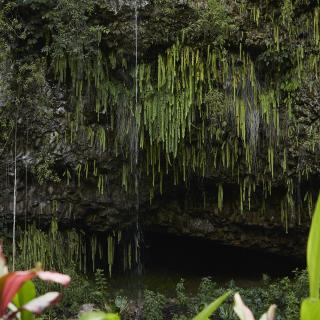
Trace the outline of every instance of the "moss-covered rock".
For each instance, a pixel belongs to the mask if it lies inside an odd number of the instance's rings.
[[[53,215],[63,227],[77,225],[92,231],[109,231],[128,228],[136,223],[138,210],[142,224],[151,230],[160,228],[166,232],[203,237],[239,246],[261,248],[300,256],[304,249],[304,240],[314,200],[319,188],[320,115],[318,70],[319,66],[319,5],[313,1],[256,2],[244,1],[144,1],[135,6],[135,1],[121,1],[108,4],[101,0],[17,1],[3,1],[0,5],[1,84],[0,113],[0,163],[2,170],[0,204],[4,223],[11,222],[14,142],[14,132],[17,127],[18,204],[17,211],[19,221],[36,221],[41,225],[49,225]]]

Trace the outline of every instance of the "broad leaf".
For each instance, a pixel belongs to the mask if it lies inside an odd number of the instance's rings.
[[[316,207],[313,217],[310,229],[307,248],[307,266],[309,277],[310,297],[315,299],[319,299],[320,277],[320,196],[319,196]]]
[[[21,309],[24,310],[29,311],[35,314],[40,314],[44,311],[43,310],[52,305],[53,305],[59,301],[60,293],[58,292],[49,292],[45,294],[34,299],[27,303],[28,304],[23,305]]]
[[[9,273],[6,275],[0,278],[0,292],[1,296],[0,307],[0,317],[3,316],[6,311],[8,304],[13,298],[21,287],[25,282],[32,279],[37,276],[41,279],[45,281],[50,281],[58,283],[64,285],[68,285],[70,281],[70,277],[69,276],[54,272],[42,271],[37,271],[31,270],[29,271],[21,271]]]
[[[301,320],[315,320],[320,319],[320,300],[312,299],[313,298],[308,298],[303,301],[301,306],[300,315]]]
[[[0,306],[0,316],[3,316],[5,314],[7,307],[9,303],[13,298],[25,282],[32,279],[35,275],[35,272],[31,271],[21,271],[17,272],[13,272],[6,275],[0,278],[0,290],[2,287]]]
[[[28,280],[30,281],[25,282],[16,295],[13,300],[13,302],[18,309],[25,305],[27,303],[32,300],[36,297],[36,292],[35,287],[32,281]],[[21,311],[21,319],[24,320],[31,320],[34,318],[31,312],[27,311]]]
[[[231,293],[232,292],[228,292],[218,298],[213,302],[209,305],[195,317],[194,318],[193,320],[207,320],[220,306],[229,296]]]
[[[4,276],[0,277],[0,304],[1,304],[3,297],[3,293],[4,287],[6,282],[9,277],[9,274],[5,274],[7,275],[2,275]],[[0,313],[0,318],[3,314]],[[1,305],[0,307],[0,312],[1,310]]]
[[[81,315],[79,320],[120,320],[120,318],[118,314],[105,313],[105,312],[98,311],[96,312],[88,312],[84,313]]]

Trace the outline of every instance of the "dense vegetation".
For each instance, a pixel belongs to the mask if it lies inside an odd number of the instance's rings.
[[[204,278],[199,286],[198,293],[191,299],[186,292],[183,278],[176,286],[176,299],[167,300],[162,294],[145,289],[143,304],[139,306],[140,300],[135,308],[130,310],[130,304],[126,297],[118,296],[113,299],[107,295],[108,286],[102,270],[98,269],[95,275],[94,291],[89,282],[74,274],[72,286],[65,290],[65,297],[62,308],[46,315],[53,318],[69,317],[78,311],[82,303],[90,301],[94,302],[96,307],[116,313],[106,313],[102,311],[97,311],[86,312],[80,315],[80,319],[94,320],[99,319],[112,320],[119,320],[119,313],[124,319],[141,318],[151,320],[172,319],[190,319],[194,314],[199,313],[193,320],[207,320],[218,308],[219,314],[219,319],[234,319],[238,317],[242,320],[254,320],[253,313],[266,303],[275,302],[260,319],[272,320],[276,319],[275,311],[277,307],[277,319],[293,319],[310,320],[317,319],[319,315],[320,274],[319,270],[320,242],[319,230],[320,222],[320,197],[319,197],[309,234],[307,249],[307,266],[308,274],[295,272],[295,276],[291,281],[287,278],[272,283],[269,278],[265,275],[263,287],[244,290],[235,286],[233,282],[230,282],[230,291],[223,293],[226,289],[218,289],[217,285],[209,278]],[[37,276],[42,280],[55,282],[66,285],[70,283],[70,276],[49,272],[44,272],[38,267],[29,271],[8,273],[6,263],[1,248],[0,266],[1,298],[0,310],[2,316],[7,309],[7,305],[12,298],[14,305],[22,310],[22,320],[32,319],[31,312],[40,314],[45,307],[57,301],[58,292],[51,292],[41,296],[39,300],[32,300],[36,296],[35,286],[30,280]],[[233,308],[225,302],[233,291],[238,291],[235,295]],[[241,301],[240,293],[246,294],[251,310]],[[41,293],[46,292],[48,286],[37,286]],[[215,294],[222,294],[221,296],[212,303],[210,303]],[[95,305],[86,304],[87,308]],[[50,298],[43,299],[47,294]],[[6,284],[11,282],[11,287]],[[14,297],[16,291],[18,295]],[[304,298],[309,294],[309,298]]]
[[[77,199],[70,195],[61,197],[59,190],[81,190],[96,187],[96,203],[104,201],[114,184],[121,184],[130,202],[125,210],[137,210],[141,202],[145,205],[148,191],[150,202],[173,185],[198,186],[204,207],[213,207],[216,213],[223,212],[227,202],[238,215],[268,216],[269,210],[278,212],[269,219],[281,220],[285,228],[309,221],[318,184],[319,140],[318,70],[319,58],[319,6],[317,1],[252,2],[248,1],[225,2],[216,0],[179,5],[170,1],[156,1],[138,8],[136,26],[133,6],[117,8],[98,0],[35,1],[2,1],[1,6],[1,163],[6,172],[1,184],[11,184],[15,139],[18,145],[18,178],[20,182],[21,205],[20,220],[34,221],[34,213],[51,215],[53,224],[78,215]],[[133,217],[120,219],[108,212],[116,222],[106,227],[109,231],[109,265],[113,260],[113,248],[119,230],[128,228],[118,223],[133,221]],[[28,201],[28,184],[39,189],[44,185],[46,190],[35,207]],[[137,241],[133,239],[122,245],[127,267]],[[98,210],[86,223],[93,223],[100,218]],[[97,252],[97,240],[92,240],[92,256]],[[76,248],[84,253],[83,245],[79,239]],[[10,213],[10,204],[3,210]]]
[[[221,295],[228,289],[241,293],[246,303],[254,313],[258,315],[268,309],[269,306],[274,303],[277,305],[277,319],[299,319],[299,312],[301,300],[308,295],[308,285],[306,273],[296,273],[293,279],[285,278],[275,282],[270,282],[267,277],[260,287],[246,289],[238,287],[231,281],[227,287],[218,286],[212,279],[204,278],[201,282],[197,293],[191,296],[185,289],[185,283],[182,281],[177,284],[176,296],[171,297],[167,297],[160,293],[148,290],[144,290],[143,305],[139,305],[125,297],[115,294],[110,286],[106,289],[101,288],[94,283],[83,280],[76,275],[72,278],[74,281],[64,293],[64,298],[59,305],[50,311],[50,316],[58,318],[62,316],[69,317],[76,316],[84,303],[93,303],[99,309],[117,312],[121,311],[122,319],[131,319],[136,314],[140,312],[146,320],[181,319],[191,319],[205,306]],[[231,296],[222,306],[215,315],[215,319],[224,320],[234,320],[238,319],[233,311],[233,301]],[[40,292],[45,292],[46,288]]]
[[[320,4],[318,0],[233,0],[194,0],[182,1],[160,0],[140,1],[66,0],[1,0],[0,8],[0,186],[3,191],[0,197],[1,224],[4,235],[11,237],[12,221],[14,225],[13,244],[17,243],[20,263],[29,268],[36,261],[42,261],[45,267],[81,271],[94,271],[101,265],[111,274],[114,264],[126,270],[140,263],[141,225],[151,223],[153,207],[179,193],[194,194],[196,213],[189,214],[197,223],[198,213],[205,215],[204,221],[233,218],[232,222],[254,224],[284,232],[306,229],[309,225],[319,188],[320,120],[320,88],[319,75],[320,43]],[[287,279],[263,289],[253,289],[245,292],[250,307],[263,309],[272,302],[278,303],[282,319],[293,319],[305,294],[300,275],[292,283]],[[183,286],[179,283],[176,319],[190,316],[204,301],[199,298],[187,298],[179,291]],[[159,320],[166,300],[157,293],[146,292],[146,301],[150,301],[150,319]],[[92,290],[82,282],[73,290],[71,316]],[[198,237],[207,226],[193,230],[163,214],[164,225],[173,224],[174,232],[188,232]],[[263,306],[256,301],[250,305],[250,296],[256,296],[258,292],[268,298]],[[283,292],[285,286],[287,305],[281,305],[273,295]],[[219,292],[211,283],[204,281],[213,290],[204,299],[217,297]],[[182,198],[183,208],[187,212],[189,199]],[[229,319],[226,308],[220,315],[221,319]],[[226,233],[223,227],[218,236],[223,241]],[[179,298],[188,299],[187,307]],[[292,295],[300,297],[292,302]],[[17,252],[13,245],[13,258]]]

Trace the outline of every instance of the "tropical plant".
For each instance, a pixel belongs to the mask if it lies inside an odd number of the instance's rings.
[[[79,319],[80,320],[120,320],[120,316],[117,314],[110,313],[106,313],[101,311],[91,311],[93,312],[88,312],[81,315]]]
[[[255,319],[250,309],[243,302],[239,293],[236,293],[234,297],[235,304],[234,307],[234,311],[238,316],[241,320],[255,320]],[[275,305],[271,305],[266,313],[261,316],[260,320],[274,320],[275,318],[275,313],[276,307]]]
[[[165,298],[162,294],[149,290],[145,290],[144,293],[144,308],[143,306],[144,318],[147,320],[162,320],[163,318],[163,310],[165,303]]]
[[[209,305],[202,310],[197,316],[192,319],[195,320],[208,320],[209,318],[231,294],[231,291],[227,292],[218,298]]]
[[[316,207],[313,217],[310,229],[307,247],[307,267],[309,279],[309,298],[305,299],[302,303],[300,313],[301,320],[311,320],[320,319],[320,297],[319,299],[320,291],[320,197],[319,195]]]
[[[120,314],[124,312],[128,307],[128,299],[124,296],[116,296],[114,303],[117,309],[118,309]]]
[[[186,294],[184,282],[185,282],[184,279],[180,279],[176,286],[176,291],[177,299],[179,303],[179,304],[183,305],[187,305],[188,301],[188,298]]]
[[[94,275],[95,290],[91,293],[93,301],[100,306],[104,306],[105,302],[106,304],[107,286],[107,281],[105,277],[104,272],[102,269],[97,269]]]
[[[66,286],[70,283],[70,276],[55,272],[43,271],[40,266],[28,271],[21,271],[9,272],[3,252],[2,245],[0,245],[0,319],[9,319],[18,318],[24,320],[32,320],[34,316],[40,314],[48,307],[58,302],[60,298],[60,292],[49,292],[43,295],[36,297],[36,292],[34,284],[31,280],[38,278],[41,280],[48,282],[54,282]]]
[[[307,267],[309,279],[309,297],[302,301],[300,312],[300,320],[315,320],[320,319],[320,196],[319,196],[309,232],[307,247]],[[251,311],[243,302],[238,292],[234,297],[235,302],[234,309],[235,312],[241,320],[254,320],[254,317]],[[272,304],[267,312],[259,320],[275,320],[275,312],[276,306]]]

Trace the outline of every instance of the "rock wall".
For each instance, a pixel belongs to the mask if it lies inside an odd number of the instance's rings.
[[[62,228],[76,227],[91,231],[106,231],[130,228],[139,219],[143,229],[200,237],[235,246],[256,248],[288,255],[302,256],[313,204],[319,189],[320,85],[317,74],[319,42],[316,3],[264,3],[221,1],[147,1],[138,3],[138,56],[135,52],[135,2],[120,1],[109,6],[102,1],[34,2],[5,1],[1,6],[1,44],[4,49],[1,58],[1,177],[0,212],[4,226],[12,222],[15,126],[16,128],[18,181],[17,215],[19,223],[29,222],[47,227],[56,216]],[[162,132],[158,116],[162,112],[160,103],[151,119],[148,110],[160,100],[170,116],[164,121],[168,135]],[[185,94],[186,109],[181,103],[172,102],[170,92],[163,93],[161,87],[171,76],[170,85],[175,95]],[[191,82],[197,87],[189,97],[190,84],[184,83],[182,69],[185,62],[186,68],[195,68]],[[190,56],[190,61],[174,60],[177,66],[170,66],[170,57]],[[185,113],[177,123],[178,116],[175,112],[178,107]],[[310,27],[299,29],[299,24],[310,22]],[[148,103],[148,92],[157,98]],[[216,55],[217,71],[211,64]],[[9,23],[14,32],[6,32]],[[139,68],[134,64],[137,57]],[[150,65],[150,80],[147,72]],[[170,131],[175,125],[179,129]]]

